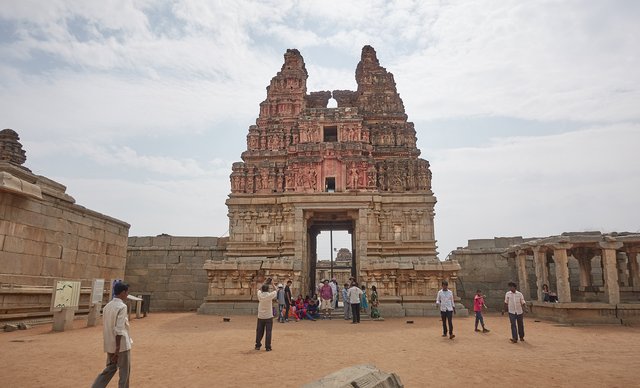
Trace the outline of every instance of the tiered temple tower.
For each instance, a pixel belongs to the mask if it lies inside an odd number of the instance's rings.
[[[210,280],[208,296],[199,311],[209,313],[255,309],[254,296],[259,284],[268,276],[279,282],[293,281],[294,292],[309,293],[315,286],[316,237],[322,230],[347,230],[352,236],[352,274],[362,283],[377,286],[387,315],[425,315],[424,307],[420,302],[433,300],[443,278],[454,280],[459,266],[454,262],[440,262],[437,258],[433,219],[436,200],[431,189],[431,174],[428,161],[419,158],[414,125],[408,121],[402,100],[397,92],[393,75],[380,65],[373,48],[365,45],[356,71],[357,91],[342,90],[307,92],[306,83],[308,76],[304,61],[298,50],[286,50],[283,67],[271,81],[256,124],[249,127],[246,151],[242,153],[242,162],[233,163],[231,178],[231,193],[226,203],[229,210],[229,239],[224,261],[208,261],[205,265]],[[331,97],[337,101],[337,108],[326,108]]]

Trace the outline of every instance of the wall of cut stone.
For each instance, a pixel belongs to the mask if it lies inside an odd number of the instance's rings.
[[[133,295],[144,294],[151,294],[150,311],[194,311],[201,305],[207,295],[208,287],[207,272],[202,268],[206,260],[222,260],[228,238],[204,237],[180,237],[164,235],[154,237],[130,237],[127,255],[127,262],[124,280],[130,285],[130,291]]]
[[[0,191],[0,284],[7,284],[37,286],[52,286],[55,278],[75,279],[81,280],[83,286],[90,286],[93,278],[111,279],[124,277],[127,241],[129,228],[128,224],[75,204],[62,191],[55,195],[49,195],[43,191],[41,199]]]
[[[456,281],[457,295],[461,298],[461,302],[472,311],[473,305],[473,299],[477,289],[481,289],[483,293],[486,297],[485,302],[490,310],[501,310],[503,306],[504,296],[507,289],[507,283],[512,280],[517,282],[517,274],[514,259],[501,256],[499,251],[495,250],[488,250],[479,251],[469,250],[456,250],[450,257],[458,261],[461,267]],[[527,260],[527,266],[529,266],[529,260]]]

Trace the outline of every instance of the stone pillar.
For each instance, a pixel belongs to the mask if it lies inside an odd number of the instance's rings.
[[[102,302],[94,302],[90,307],[90,308],[87,320],[87,327],[92,327],[96,325],[97,321],[100,316],[100,311],[102,306]]]
[[[568,261],[567,250],[573,247],[569,244],[557,244],[553,245],[554,251],[554,256],[557,284],[557,292],[559,301],[565,303],[571,302],[571,293],[569,277]]]
[[[638,257],[638,248],[630,248],[626,251],[628,259],[629,281],[630,285],[634,287],[634,289],[640,289],[640,268],[637,257]]]
[[[591,262],[594,255],[592,250],[587,248],[581,248],[580,247],[572,249],[572,254],[577,260],[579,264],[580,288],[583,292],[587,288],[592,286],[591,273],[592,267]]]
[[[295,208],[294,213],[294,223],[293,227],[294,243],[294,257],[299,258],[302,262],[302,270],[300,279],[300,290],[308,290],[309,286],[310,260],[310,247],[308,246],[307,229],[307,224],[304,216],[304,212],[302,208]]]
[[[363,263],[368,263],[367,252],[368,239],[367,236],[367,220],[368,213],[367,209],[359,209],[357,215],[357,219],[355,223],[355,240],[352,246],[356,247],[355,265],[357,273],[360,273],[363,268]]]
[[[542,287],[543,284],[548,284],[548,274],[546,262],[547,261],[546,254],[546,249],[542,247],[534,247],[533,250],[535,268],[536,276],[537,298],[539,302],[543,302]]]
[[[54,311],[53,316],[53,325],[52,327],[53,331],[60,332],[73,329],[73,323],[75,315],[76,307],[65,307],[60,310]]]
[[[616,267],[618,271],[618,279],[619,285],[624,286],[629,286],[629,277],[627,274],[627,266],[628,268],[627,261],[628,263],[627,257],[625,253],[621,251],[616,251]]]
[[[527,277],[526,262],[527,252],[523,250],[517,251],[516,261],[516,265],[518,277],[519,288],[525,297],[525,300],[528,300],[530,297],[530,292]]]
[[[616,257],[616,250],[621,248],[624,245],[620,242],[600,242],[599,245],[602,252],[601,256],[603,267],[603,271],[605,294],[609,304],[618,304],[620,301],[620,293],[618,279],[618,274],[616,266],[617,262]]]

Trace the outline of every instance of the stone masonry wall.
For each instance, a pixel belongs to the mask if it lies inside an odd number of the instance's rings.
[[[43,192],[41,199],[0,191],[0,284],[39,286],[52,286],[55,278],[80,279],[83,286],[90,286],[92,278],[102,278],[106,279],[121,278],[124,274],[127,240],[129,225],[123,222],[85,208],[70,202],[74,199],[59,192],[55,195],[48,195]]]
[[[154,237],[130,237],[127,255],[127,262],[124,280],[129,283],[132,295],[151,294],[150,311],[189,311],[196,310],[203,302],[208,290],[208,283],[207,274],[203,267],[205,260],[221,260],[225,251],[228,238],[204,237],[179,237],[164,235]]]
[[[461,267],[456,283],[457,289],[457,295],[461,298],[461,302],[472,311],[474,295],[477,289],[481,289],[486,298],[485,302],[490,310],[501,310],[503,306],[504,296],[507,289],[507,283],[512,280],[517,281],[517,276],[514,259],[510,259],[503,257],[496,250],[481,252],[476,252],[456,250],[451,257],[458,261]]]

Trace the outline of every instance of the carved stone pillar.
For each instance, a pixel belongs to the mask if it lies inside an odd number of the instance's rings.
[[[554,250],[553,254],[556,267],[557,291],[559,301],[564,302],[571,302],[571,293],[569,277],[568,261],[567,250],[573,247],[569,244],[557,244],[553,246]]]
[[[527,277],[526,262],[527,252],[523,250],[517,251],[516,260],[516,265],[518,277],[518,281],[520,290],[525,296],[525,300],[530,299],[530,293],[528,281]]]
[[[591,275],[592,268],[591,261],[594,256],[593,249],[582,247],[572,249],[572,254],[577,260],[579,264],[579,269],[580,289],[584,291],[587,288],[592,286],[592,282]]]
[[[629,284],[635,288],[640,289],[640,267],[638,261],[638,252],[639,252],[638,248],[630,248],[626,250],[628,261],[629,280]]]
[[[542,247],[534,247],[533,251],[535,268],[536,277],[537,297],[538,301],[543,302],[542,287],[543,284],[548,284],[548,272],[546,262],[547,262],[546,253],[546,249]]]
[[[601,257],[602,259],[605,294],[609,304],[618,304],[620,301],[620,292],[618,280],[618,274],[616,266],[617,262],[616,257],[616,250],[621,248],[624,245],[620,242],[600,242],[599,245],[602,251]]]

